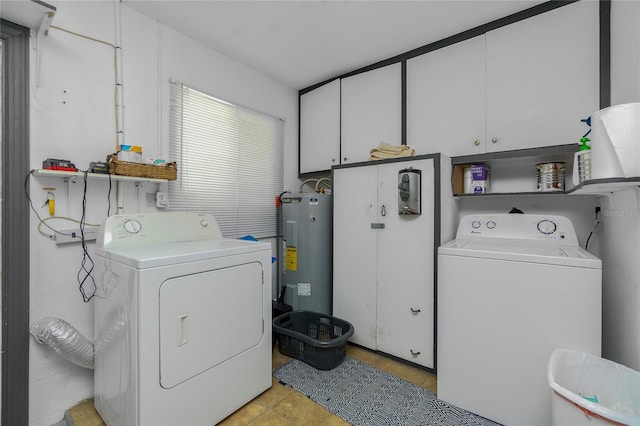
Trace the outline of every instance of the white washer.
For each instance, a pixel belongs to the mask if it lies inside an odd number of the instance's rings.
[[[466,215],[461,221],[455,240],[440,247],[438,258],[438,313],[437,360],[438,398],[482,416],[506,425],[551,425],[551,396],[546,377],[547,366],[552,352],[557,348],[573,349],[601,356],[601,261],[579,247],[572,223],[566,217],[526,214]]]
[[[107,425],[213,425],[271,386],[271,244],[223,238],[213,215],[182,212],[122,215],[109,217],[98,234],[95,255],[95,276],[98,289],[95,299],[95,406]]]

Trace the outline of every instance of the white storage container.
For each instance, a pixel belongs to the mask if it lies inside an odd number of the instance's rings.
[[[640,426],[640,373],[617,363],[586,353],[562,349],[556,349],[551,356],[547,373],[549,385],[552,389],[552,417],[553,425],[604,425],[609,426],[618,424]]]

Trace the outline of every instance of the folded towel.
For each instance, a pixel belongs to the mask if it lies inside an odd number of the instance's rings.
[[[410,156],[415,156],[415,150],[409,146],[405,145],[396,146],[392,146],[384,142],[381,142],[378,147],[370,150],[370,155],[369,160],[375,160],[393,158],[403,157]]]

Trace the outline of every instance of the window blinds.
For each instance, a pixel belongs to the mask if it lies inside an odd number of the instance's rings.
[[[257,238],[276,236],[276,216],[275,197],[283,191],[283,138],[284,124],[282,120],[220,100],[176,82],[170,82],[170,140],[169,157],[177,162],[177,180],[169,182],[169,210],[208,212],[214,214],[224,236],[232,238],[251,234]]]

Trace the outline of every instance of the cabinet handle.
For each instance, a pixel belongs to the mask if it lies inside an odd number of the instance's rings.
[[[381,216],[386,216],[386,209],[385,205],[382,205],[381,210]]]
[[[344,156],[343,161],[347,161],[347,157],[345,157]]]
[[[410,352],[412,356],[416,357],[420,355],[421,353],[419,351],[415,351],[412,349],[410,349]]]
[[[332,158],[331,161],[333,164],[335,162],[335,158]]]
[[[498,139],[496,138],[492,138],[491,142],[495,144],[496,142],[497,144]]]
[[[410,308],[411,313],[415,315],[416,315],[422,311],[419,309]]]
[[[474,143],[475,146],[479,146],[480,144],[480,140],[475,140]]]

